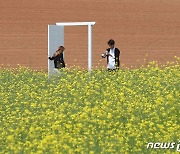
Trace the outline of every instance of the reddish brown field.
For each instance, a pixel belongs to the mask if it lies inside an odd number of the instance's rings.
[[[153,60],[157,61],[160,63],[165,63],[174,59],[174,56],[180,56],[180,0],[114,0],[110,1],[106,0],[28,0],[0,0],[0,64],[4,64],[5,66],[17,67],[17,64],[30,67],[34,69],[42,69],[47,70],[47,32],[48,24],[54,24],[57,22],[68,22],[95,21],[96,23],[93,27],[93,66],[102,66],[106,64],[105,60],[100,58],[101,53],[104,52],[107,47],[107,41],[111,38],[115,39],[116,45],[121,51],[121,63],[127,66],[139,66]],[[87,68],[87,26],[83,27],[65,27],[65,46],[66,48],[65,61],[68,67],[75,65],[82,67]]]

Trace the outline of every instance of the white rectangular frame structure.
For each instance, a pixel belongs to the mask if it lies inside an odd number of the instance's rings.
[[[96,22],[65,22],[61,23],[56,23],[57,26],[88,26],[88,71],[91,71],[92,67],[92,26],[95,25]]]

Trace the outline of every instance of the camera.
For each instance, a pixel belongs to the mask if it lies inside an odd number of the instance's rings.
[[[101,55],[102,58],[105,58],[106,56],[105,52],[104,54],[103,52]]]

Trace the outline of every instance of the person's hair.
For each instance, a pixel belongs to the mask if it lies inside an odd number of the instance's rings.
[[[59,49],[63,49],[64,50],[65,49],[64,46],[59,46],[58,50]]]
[[[116,42],[112,39],[111,38],[108,42],[108,45],[114,45],[115,43]]]

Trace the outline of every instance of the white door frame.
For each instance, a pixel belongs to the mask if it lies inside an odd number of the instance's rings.
[[[57,26],[88,26],[88,71],[91,71],[92,67],[92,26],[95,25],[96,22],[65,22],[61,23],[56,23]]]

